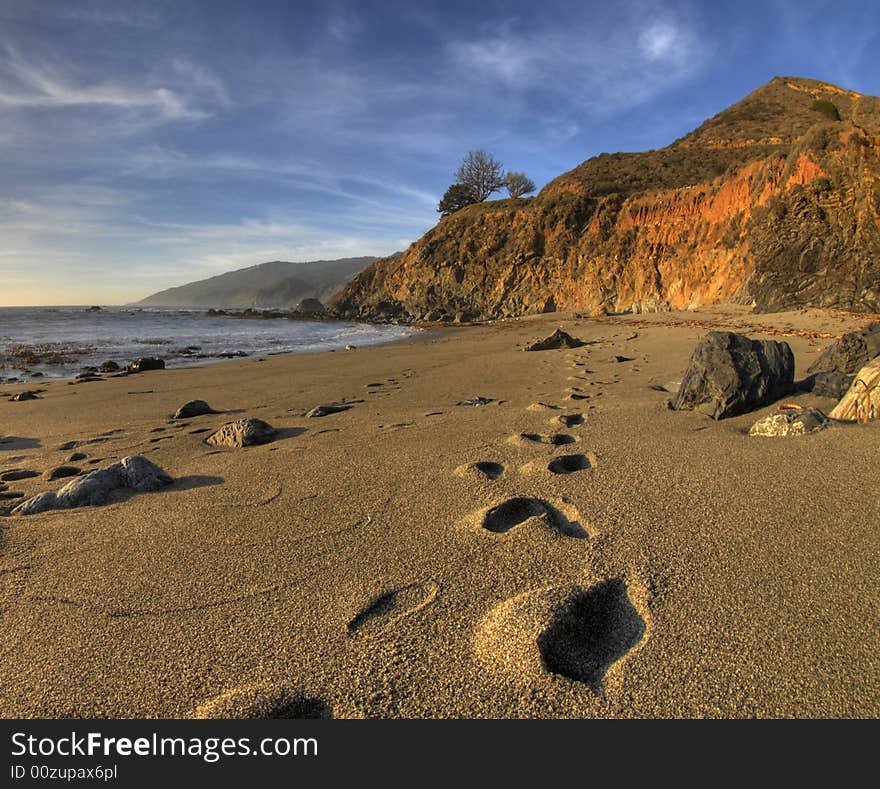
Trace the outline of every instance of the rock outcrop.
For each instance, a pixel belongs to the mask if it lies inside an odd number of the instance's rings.
[[[841,399],[854,381],[857,372],[869,362],[880,355],[880,324],[873,323],[859,331],[846,334],[837,341],[825,349],[808,369],[809,376],[802,384],[804,389],[818,395]]]
[[[557,178],[531,199],[496,200],[467,207],[448,216],[400,255],[375,262],[354,278],[332,305],[340,317],[394,320],[490,319],[559,310],[584,310],[592,313],[695,308],[721,302],[747,303],[763,311],[815,306],[866,312],[880,312],[880,100],[809,79],[777,78],[666,148],[640,153],[601,154]],[[834,105],[833,117],[823,110]]]
[[[536,341],[526,346],[525,351],[536,351],[560,349],[571,349],[583,346],[584,342],[559,329],[557,329],[553,334],[541,340]]]
[[[696,346],[677,394],[669,403],[673,410],[702,410],[717,420],[734,416],[773,402],[791,392],[793,387],[794,355],[786,342],[753,340],[745,336],[731,332],[712,331]]]
[[[56,509],[66,509],[85,506],[95,506],[105,504],[116,491],[128,489],[138,492],[149,492],[157,490],[173,481],[171,477],[149,460],[141,456],[129,456],[107,467],[76,478],[57,491],[46,491],[25,501],[12,510],[12,515],[28,515]]]

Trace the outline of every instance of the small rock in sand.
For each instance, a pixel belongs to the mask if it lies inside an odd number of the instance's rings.
[[[277,433],[276,429],[264,421],[257,418],[245,418],[225,424],[205,440],[213,446],[239,448],[252,445],[264,444],[270,442]]]
[[[175,413],[173,419],[179,419],[188,418],[208,414],[213,414],[217,413],[208,403],[202,400],[191,400],[182,405]]]
[[[327,404],[323,405],[318,405],[306,413],[306,417],[322,417],[330,414],[342,412],[350,409],[351,405],[339,404]]]
[[[525,351],[537,351],[567,348],[577,348],[583,346],[584,342],[559,329],[557,329],[553,334],[542,340],[537,341],[525,347]]]
[[[12,510],[12,515],[28,515],[55,509],[66,509],[84,506],[96,506],[106,503],[114,492],[121,489],[129,489],[139,492],[149,492],[154,491],[172,482],[172,478],[156,465],[142,456],[130,456],[103,469],[94,471],[73,480],[65,485],[58,491],[46,491],[25,501]]]
[[[129,372],[137,373],[152,370],[158,370],[165,369],[165,363],[162,359],[151,357],[145,357],[137,359],[129,367]]]
[[[456,403],[457,406],[482,406],[496,401],[494,399],[481,396],[475,396],[473,397]]]
[[[749,432],[749,436],[769,436],[773,437],[803,435],[820,430],[828,426],[829,420],[824,413],[815,408],[792,406],[783,406],[777,411],[759,420],[752,425]]]
[[[40,399],[35,392],[28,390],[16,394],[9,399],[12,401],[17,402]]]

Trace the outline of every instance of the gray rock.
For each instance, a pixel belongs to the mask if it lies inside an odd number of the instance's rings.
[[[350,409],[351,405],[339,404],[326,404],[322,405],[318,405],[306,413],[306,417],[322,417],[330,414],[342,412]]]
[[[152,370],[158,370],[165,369],[165,362],[161,359],[153,357],[145,357],[137,359],[129,367],[129,372],[137,373]]]
[[[12,510],[12,515],[28,515],[55,509],[67,509],[85,506],[98,506],[106,503],[114,492],[124,489],[129,489],[139,492],[149,492],[154,491],[172,482],[172,478],[160,468],[142,456],[130,456],[103,469],[94,471],[73,480],[65,485],[58,491],[46,491],[25,501]]]
[[[252,445],[264,444],[272,441],[278,431],[264,421],[257,418],[245,418],[225,424],[205,440],[213,446],[239,448]]]
[[[558,328],[553,334],[543,339],[526,346],[525,351],[537,351],[567,348],[576,348],[585,345],[585,343]]]
[[[818,396],[826,397],[838,400],[846,393],[854,377],[837,371],[815,373],[797,385],[800,390],[811,392]]]
[[[456,403],[457,406],[482,406],[496,401],[492,398],[490,398],[481,396],[476,396]]]
[[[174,419],[180,419],[193,417],[208,414],[214,414],[218,412],[211,408],[208,403],[202,400],[191,400],[180,406],[174,415]]]
[[[794,357],[789,345],[784,342],[755,340],[737,333],[712,331],[701,340],[694,351],[678,392],[669,405],[674,410],[690,410],[698,408],[717,420],[741,414],[770,403],[791,392],[793,387]]]
[[[807,373],[818,373],[837,372],[849,376],[853,376],[865,365],[880,354],[880,323],[874,323],[859,331],[846,334],[837,341],[824,350],[808,369]]]
[[[831,423],[828,417],[820,410],[808,407],[804,408],[785,407],[759,420],[752,425],[749,432],[749,436],[767,436],[771,437],[804,435],[823,429]]]

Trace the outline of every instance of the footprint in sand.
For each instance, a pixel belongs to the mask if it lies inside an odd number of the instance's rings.
[[[580,522],[577,510],[572,506],[564,502],[551,503],[542,499],[527,497],[513,497],[477,513],[471,518],[484,530],[497,534],[503,534],[528,523],[553,531],[568,537],[587,538],[589,535]]]
[[[583,424],[585,420],[583,414],[577,413],[572,414],[562,414],[552,420],[551,419],[551,424],[557,422],[569,428]]]
[[[542,444],[554,446],[559,446],[571,444],[577,442],[577,438],[568,434],[562,433],[554,433],[547,435],[523,432],[509,437],[508,442],[519,446],[532,447],[536,444]]]
[[[465,464],[456,468],[454,473],[459,476],[473,479],[494,481],[501,477],[505,469],[504,465],[500,463],[489,461],[478,461]]]
[[[560,410],[559,406],[540,401],[527,406],[526,410],[531,411],[536,411],[540,412],[547,411],[555,411]]]
[[[349,636],[372,637],[387,632],[403,619],[412,615],[434,602],[440,590],[440,586],[435,580],[418,582],[383,593],[374,598],[351,619],[347,627]]]
[[[550,461],[547,467],[549,471],[555,474],[570,474],[578,471],[594,469],[596,465],[596,456],[592,453],[586,454],[572,454],[559,456]]]
[[[191,716],[196,719],[305,719],[332,718],[332,708],[322,699],[310,696],[298,690],[285,685],[265,684],[256,684],[230,690],[198,706]]]
[[[622,579],[610,579],[585,588],[578,585],[555,587],[533,590],[509,599],[491,609],[477,627],[474,644],[477,657],[501,678],[516,685],[533,686],[554,675],[587,685],[594,693],[601,694],[609,670],[629,655],[642,643],[647,632],[646,621],[631,600],[627,585]]]

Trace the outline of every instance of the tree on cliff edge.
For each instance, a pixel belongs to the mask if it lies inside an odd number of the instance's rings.
[[[506,175],[505,185],[511,198],[518,198],[535,191],[536,187],[533,181],[524,173],[511,171]]]
[[[483,202],[492,194],[505,186],[506,178],[503,165],[490,154],[482,150],[482,149],[469,151],[462,161],[455,175],[457,183],[469,189],[474,197],[474,202]]]
[[[437,211],[443,216],[447,216],[470,204],[477,202],[474,197],[472,191],[466,186],[456,182],[449,187],[440,202]]]

